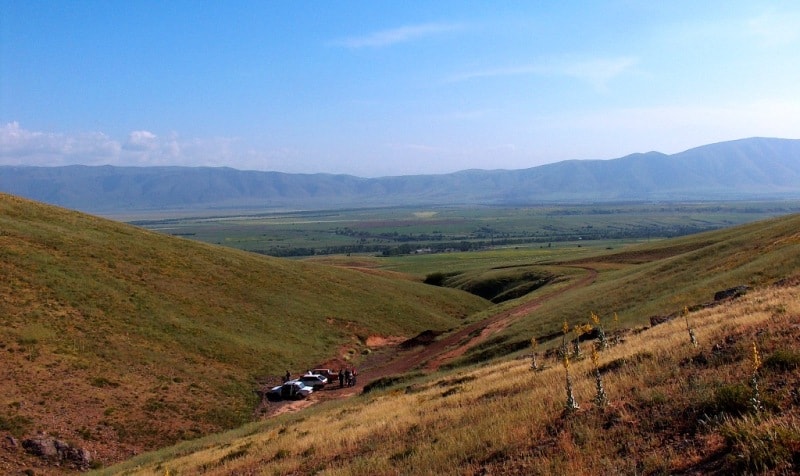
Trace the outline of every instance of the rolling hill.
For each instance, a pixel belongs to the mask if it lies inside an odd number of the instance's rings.
[[[114,222],[0,193],[0,287],[0,380],[12,384],[0,386],[0,432],[6,443],[0,447],[0,470],[9,472],[32,466],[44,474],[69,471],[48,466],[9,442],[43,432],[91,451],[100,465],[118,462],[141,452],[238,426],[252,419],[257,400],[252,389],[265,377],[303,369],[337,356],[341,363],[361,352],[383,353],[369,345],[372,336],[410,336],[427,329],[446,331],[467,322],[542,298],[543,304],[507,323],[507,327],[440,374],[401,376],[400,382],[419,379],[376,397],[320,407],[319,413],[287,417],[237,430],[232,437],[219,435],[135,459],[124,471],[227,474],[267,466],[280,473],[329,469],[349,474],[374,474],[375,469],[444,468],[454,464],[480,471],[514,474],[514,467],[561,472],[576,460],[587,472],[619,467],[672,472],[710,463],[717,453],[681,460],[681,446],[664,446],[661,437],[683,441],[681,414],[700,418],[706,410],[727,406],[742,412],[741,370],[749,342],[757,339],[767,358],[786,349],[790,366],[798,352],[797,271],[800,267],[800,214],[703,234],[596,253],[570,262],[541,263],[545,269],[572,268],[573,272],[527,296],[490,307],[490,302],[457,290],[431,286],[378,270],[370,274],[318,264],[275,259],[158,234]],[[528,372],[529,362],[507,359],[522,352],[518,343],[559,332],[563,319],[574,327],[596,310],[606,320],[619,309],[621,322],[611,327],[626,344],[606,358],[631,370],[612,377],[616,405],[609,413],[589,414],[588,427],[560,417],[562,375],[553,369],[539,377]],[[769,404],[786,410],[760,427],[736,426],[741,432],[785,431],[788,455],[762,464],[783,467],[800,444],[795,398],[780,389],[797,376],[778,365],[764,385]],[[688,306],[703,347],[686,347],[686,324],[679,321],[641,333],[650,315],[671,313]],[[740,308],[702,309],[715,290],[742,283],[757,289]],[[691,427],[693,447],[729,452],[718,429],[710,441],[697,425]],[[588,362],[576,363],[576,385],[583,403],[591,391]],[[559,293],[582,275],[577,266],[600,273],[590,284]],[[317,439],[311,428],[322,423],[336,429],[338,438]],[[733,349],[738,357],[712,361],[718,342]],[[666,403],[657,426],[613,422],[650,422],[654,407]],[[591,446],[601,432],[616,427],[608,445]],[[756,470],[759,463],[721,464],[722,469]],[[699,386],[685,388],[689,373]],[[720,385],[735,395],[715,394]],[[543,349],[558,343],[542,339]],[[768,286],[784,282],[774,294]]]
[[[462,205],[479,204],[512,205],[551,202],[767,199],[800,197],[800,140],[761,138],[752,138],[703,146],[672,155],[653,152],[632,155],[612,160],[572,160],[521,170],[469,170],[448,174],[366,178],[343,175],[242,171],[226,168],[77,166],[55,167],[0,167],[0,191],[82,211],[112,215],[120,212],[167,210],[235,209],[254,208],[265,210],[410,205]]]
[[[542,341],[559,334],[562,323],[586,319],[591,311],[607,318],[616,313],[625,327],[648,326],[652,317],[662,317],[680,312],[684,306],[697,307],[713,301],[716,292],[740,286],[762,287],[796,275],[800,269],[800,215],[796,214],[719,230],[629,247],[621,251],[610,251],[594,257],[585,257],[557,264],[564,266],[578,266],[601,270],[602,279],[591,286],[551,299],[538,309],[535,318],[520,319],[466,355],[465,362],[479,362],[495,355],[502,355],[527,347],[531,335]]]
[[[508,328],[507,335],[526,343],[525,351],[507,348],[437,373],[414,372],[385,379],[366,395],[243,426],[237,430],[149,453],[104,470],[98,474],[151,474],[164,471],[179,474],[316,474],[356,475],[389,474],[736,474],[796,474],[800,469],[800,326],[800,214],[714,232],[638,246],[558,264],[601,270],[597,280],[550,301]],[[600,311],[608,346],[592,356],[597,337],[582,340],[582,356],[574,352],[575,332],[566,332],[568,361],[558,357],[562,318],[571,329],[587,323],[591,310]],[[713,290],[736,283],[752,286],[743,296],[706,305],[713,297]],[[537,349],[538,370],[532,370],[530,339],[543,329],[558,336]],[[678,310],[672,319],[650,325],[647,312],[668,314]],[[610,318],[615,305],[624,310],[617,324]],[[517,351],[511,358],[491,360],[491,356]]]
[[[444,290],[385,274],[368,274],[334,267],[276,259],[157,234],[130,226],[0,193],[0,357],[0,432],[19,439],[43,431],[80,444],[105,462],[119,460],[146,449],[240,425],[250,419],[256,400],[253,390],[261,379],[280,376],[287,369],[297,373],[335,356],[345,363],[350,356],[369,351],[370,336],[411,336],[425,329],[446,330],[456,326],[463,318],[490,305],[487,301],[458,290]],[[7,446],[0,447],[0,472],[6,472],[4,454]]]

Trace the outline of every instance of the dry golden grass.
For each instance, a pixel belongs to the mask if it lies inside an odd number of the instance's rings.
[[[145,455],[104,472],[128,474],[262,474],[314,474],[343,475],[414,474],[617,474],[760,472],[780,474],[799,470],[800,430],[798,423],[800,368],[769,367],[770,356],[800,354],[800,288],[796,286],[763,288],[734,301],[691,313],[687,316],[699,340],[698,348],[691,345],[683,318],[624,335],[623,340],[598,356],[610,405],[599,409],[592,404],[595,388],[591,358],[572,362],[571,368],[579,410],[565,415],[565,377],[563,367],[553,359],[542,360],[546,369],[532,372],[527,357],[447,374],[441,372],[411,384],[255,424],[230,433]],[[750,353],[755,340],[763,357],[762,392],[768,407],[757,415],[740,406],[736,391],[745,389],[752,370]]]

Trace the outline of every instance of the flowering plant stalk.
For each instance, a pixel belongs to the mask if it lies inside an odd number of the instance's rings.
[[[574,396],[573,389],[572,381],[570,373],[570,362],[569,358],[566,354],[563,359],[563,364],[565,369],[566,377],[566,388],[567,398],[565,406],[565,412],[570,413],[576,410],[580,408]]]
[[[591,357],[593,364],[595,377],[596,389],[596,393],[594,401],[597,406],[602,407],[606,406],[608,402],[607,396],[606,396],[599,367],[599,354],[593,345]]]
[[[752,359],[752,373],[750,381],[750,385],[752,390],[750,401],[751,408],[756,412],[760,412],[763,408],[758,387],[758,373],[761,366],[761,361],[759,351],[756,343],[754,340],[752,347],[751,357]]]
[[[690,337],[690,341],[694,348],[698,346],[698,342],[695,335],[693,328],[691,328],[689,324],[688,317],[689,311],[686,305],[683,310],[683,314],[688,332]]]
[[[537,360],[537,341],[535,337],[533,337],[532,339],[531,337],[532,356],[531,369],[534,370],[540,370]]]
[[[601,350],[607,349],[608,345],[605,334],[603,326],[601,324],[600,316],[593,312],[591,312],[590,315],[591,320],[594,326],[597,330],[597,336],[598,344]]]

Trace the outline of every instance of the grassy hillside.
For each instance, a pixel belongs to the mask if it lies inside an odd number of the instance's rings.
[[[396,385],[346,402],[330,402],[295,415],[286,415],[224,434],[144,455],[105,471],[109,474],[151,474],[169,470],[178,474],[229,474],[233,473],[300,474],[325,470],[327,474],[449,473],[456,467],[462,474],[722,474],[756,472],[786,474],[800,471],[800,400],[796,390],[800,385],[800,277],[797,273],[800,218],[793,216],[714,233],[635,247],[561,264],[600,270],[597,281],[546,303],[505,331],[505,342],[496,340],[466,360],[492,348],[500,354],[516,339],[527,343],[536,330],[559,331],[564,318],[573,325],[586,322],[590,311],[602,312],[611,347],[598,353],[596,365],[589,356],[593,342],[583,342],[583,357],[573,357],[569,367],[573,395],[581,408],[567,413],[566,368],[553,352],[537,354],[542,371],[531,371],[530,346],[519,358],[491,363],[485,361],[492,353],[483,354],[480,364],[430,375],[416,373],[395,379]],[[740,299],[705,308],[696,305],[712,300],[714,290],[745,283],[757,288]],[[648,314],[667,314],[684,306],[693,310],[685,317],[643,330]],[[594,401],[597,396],[596,366],[600,373],[608,405]],[[753,390],[754,346],[759,355],[758,395]],[[613,325],[608,314],[615,307],[621,311],[621,322]],[[686,327],[690,325],[698,345],[693,345]],[[532,294],[553,293],[547,288]]]
[[[129,226],[0,194],[0,351],[0,432],[20,437],[46,430],[90,449],[103,461],[117,460],[138,451],[241,424],[250,418],[255,380],[265,376],[282,374],[284,370],[301,371],[331,357],[351,358],[363,350],[368,336],[409,336],[425,329],[447,330],[490,303],[464,292],[437,288],[387,274],[374,275],[322,265],[280,260],[157,234]]]
[[[579,266],[600,270],[599,278],[594,284],[550,300],[529,315],[515,322],[503,332],[472,351],[465,358],[465,362],[478,362],[492,356],[501,355],[526,347],[531,336],[541,338],[557,334],[566,320],[571,325],[588,322],[590,312],[596,312],[609,326],[615,312],[622,326],[631,327],[649,324],[649,317],[679,312],[685,306],[693,306],[713,301],[715,292],[740,285],[757,286],[773,283],[800,270],[800,215],[792,215],[722,230],[635,246],[619,251],[558,263],[563,266]]]
[[[699,345],[693,346],[682,318],[639,332],[618,333],[611,346],[597,354],[597,361],[587,357],[573,359],[568,367],[573,396],[579,408],[567,412],[567,366],[557,359],[539,354],[540,371],[532,371],[529,357],[406,381],[388,389],[243,427],[232,432],[183,444],[136,458],[99,474],[178,474],[182,475],[279,474],[383,475],[404,474],[796,474],[800,469],[800,321],[799,279],[788,285],[759,289],[735,301],[690,313],[687,317]],[[598,398],[596,374],[600,374],[606,404]],[[751,384],[756,367],[758,394]],[[594,343],[584,342],[584,356]],[[754,346],[761,366],[755,365]]]

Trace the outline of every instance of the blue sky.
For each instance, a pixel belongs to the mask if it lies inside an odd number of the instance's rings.
[[[465,1],[350,2],[70,1],[0,0],[0,164],[13,165],[197,165],[307,173],[341,173],[368,176],[444,173],[466,169],[520,169],[568,159],[608,159],[651,150],[673,153],[709,143],[755,136],[800,138],[800,2],[705,1],[507,2]]]

